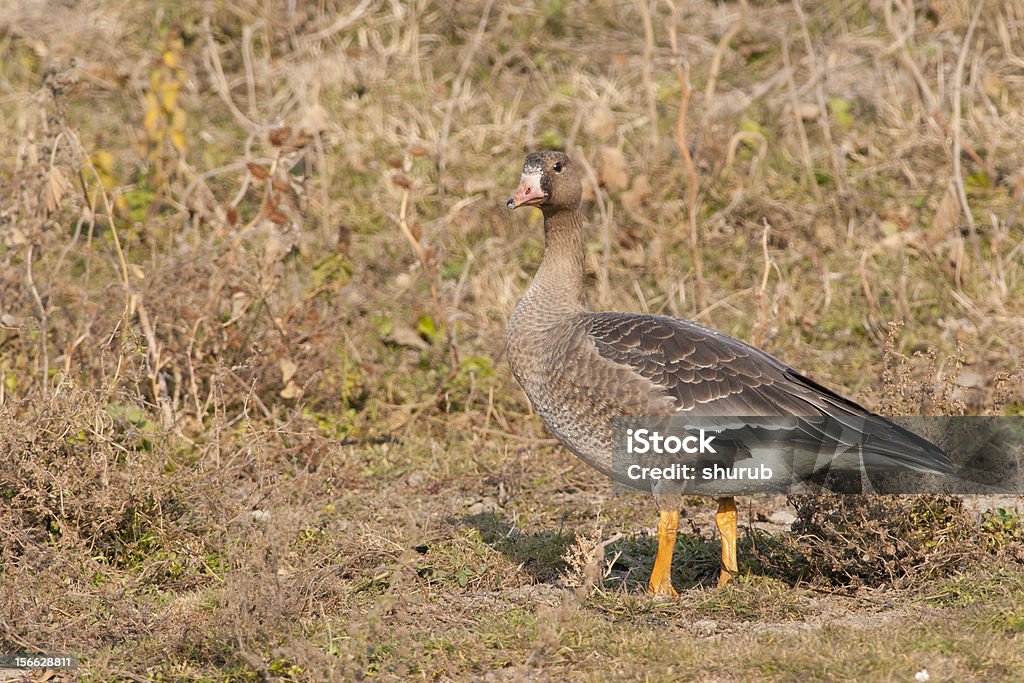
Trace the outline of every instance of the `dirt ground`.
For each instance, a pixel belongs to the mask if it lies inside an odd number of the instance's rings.
[[[655,2],[645,0],[212,2],[8,0],[0,24],[0,653],[76,654],[74,672],[4,671],[0,680],[166,681],[369,680],[1015,681],[1024,679],[1024,501],[1019,497],[743,497],[739,581],[719,590],[712,500],[687,498],[672,574],[679,600],[653,599],[644,590],[657,546],[652,502],[622,494],[550,438],[506,367],[503,325],[540,261],[541,216],[504,209],[528,150],[565,148],[584,171],[590,306],[688,317],[759,345],[820,382],[886,415],[1024,415],[1024,4],[946,0]]]

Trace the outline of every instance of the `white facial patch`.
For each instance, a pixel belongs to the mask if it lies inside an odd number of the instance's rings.
[[[531,170],[527,173],[524,169],[524,172],[521,176],[520,184],[528,183],[533,187],[539,188],[542,174],[539,170]]]
[[[530,163],[524,166],[522,174],[524,179],[527,175],[538,175],[542,174],[543,170],[542,166],[536,163]]]

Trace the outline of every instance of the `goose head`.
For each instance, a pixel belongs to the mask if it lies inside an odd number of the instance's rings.
[[[577,210],[580,206],[582,190],[581,182],[570,157],[564,153],[556,151],[541,151],[529,154],[525,160],[520,183],[512,197],[508,199],[506,204],[508,208],[514,209],[524,206],[539,207],[546,215],[565,210]]]

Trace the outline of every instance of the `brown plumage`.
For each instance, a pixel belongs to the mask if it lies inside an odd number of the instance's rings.
[[[772,356],[741,341],[689,321],[662,316],[621,313],[590,313],[584,305],[584,225],[580,215],[581,183],[570,158],[561,152],[543,151],[526,156],[521,182],[508,207],[535,206],[544,213],[545,251],[534,280],[508,321],[506,338],[509,366],[549,430],[577,456],[612,477],[612,419],[616,417],[684,414],[706,416],[823,416],[835,419],[877,417],[859,405],[815,383]],[[930,443],[878,417],[872,422],[879,461],[887,467],[946,473],[951,469],[945,455]],[[662,517],[659,527],[659,552],[650,587],[656,593],[674,594],[668,573],[678,520],[678,508],[661,499]],[[724,498],[717,519],[723,538],[723,571],[720,584],[735,574],[735,506],[730,498]]]

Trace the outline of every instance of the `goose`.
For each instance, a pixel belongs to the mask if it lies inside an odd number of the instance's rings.
[[[571,158],[561,151],[537,151],[526,156],[519,185],[506,204],[508,208],[537,207],[544,215],[544,248],[542,260],[529,287],[512,312],[506,328],[506,353],[511,370],[548,430],[573,453],[608,476],[618,476],[612,462],[615,418],[647,416],[812,416],[847,420],[851,424],[880,425],[873,436],[877,459],[884,468],[941,474],[953,471],[948,458],[938,447],[817,383],[767,353],[733,337],[684,319],[657,315],[588,311],[584,302],[584,222],[580,213],[582,185]],[[647,589],[655,595],[676,596],[671,580],[671,561],[679,526],[681,497],[656,494],[659,511],[658,548]],[[751,481],[743,487],[720,489],[715,523],[721,539],[721,568],[717,584],[722,587],[738,576],[736,495],[761,490]]]

